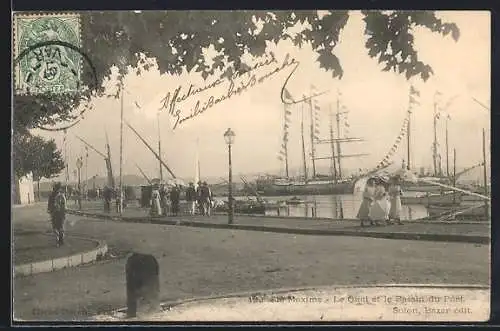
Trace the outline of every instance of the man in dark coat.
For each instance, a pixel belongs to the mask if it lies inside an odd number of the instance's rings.
[[[112,196],[112,190],[107,186],[105,186],[103,191],[104,205],[104,210],[107,214],[108,213],[110,212]]]
[[[172,209],[172,212],[174,216],[177,216],[179,211],[179,207],[180,193],[179,189],[176,184],[172,189],[170,193],[170,197]]]
[[[197,200],[196,193],[194,186],[195,185],[191,182],[190,181],[189,186],[186,190],[186,201],[188,202],[189,210],[190,214],[193,215],[195,214],[196,200]]]
[[[197,204],[199,211],[200,214],[205,215],[204,212],[202,201],[202,193],[201,195],[202,187],[202,182],[200,181],[198,181],[196,191],[196,198]]]
[[[57,243],[57,247],[58,247],[64,244],[64,227],[66,208],[66,199],[60,183],[55,183],[52,194],[49,198],[48,205],[48,210],[51,216],[52,229],[56,235]]]

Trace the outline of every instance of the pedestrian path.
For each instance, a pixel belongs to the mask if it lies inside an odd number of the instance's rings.
[[[417,221],[411,222],[401,225],[393,225],[361,227],[357,220],[336,220],[305,218],[274,217],[260,216],[236,215],[233,224],[228,224],[228,219],[226,215],[214,215],[209,217],[184,215],[176,216],[150,217],[146,209],[135,207],[126,208],[120,216],[117,212],[104,213],[100,207],[95,206],[88,206],[80,211],[73,210],[69,213],[83,216],[101,219],[109,219],[117,221],[140,223],[168,224],[173,225],[211,228],[261,231],[316,235],[332,235],[359,236],[392,239],[423,240],[459,242],[466,242],[486,244],[490,242],[490,228],[489,223],[460,223],[456,222],[444,223]]]
[[[15,266],[15,276],[25,276],[43,272],[47,272],[92,262],[104,255],[107,251],[107,245],[96,240],[67,236],[64,245],[57,247],[54,235],[36,230],[15,230],[13,238],[13,262]]]

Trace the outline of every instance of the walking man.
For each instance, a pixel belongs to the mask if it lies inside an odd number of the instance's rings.
[[[66,200],[60,183],[55,183],[53,191],[49,199],[48,206],[48,210],[51,216],[52,229],[56,235],[57,247],[59,247],[64,244],[64,227],[66,207]]]
[[[189,210],[189,211],[191,215],[195,215],[196,201],[196,192],[194,186],[195,185],[191,182],[190,181],[189,186],[186,191],[186,201],[188,202]]]
[[[199,212],[201,215],[205,215],[204,213],[202,201],[202,183],[200,180],[197,184],[196,192],[196,196],[197,204]]]

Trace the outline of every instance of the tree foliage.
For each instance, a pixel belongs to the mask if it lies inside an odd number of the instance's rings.
[[[57,175],[64,169],[65,165],[60,151],[58,151],[54,140],[44,140],[43,138],[29,134],[15,132],[13,136],[13,151],[14,171],[18,177],[22,177],[32,172],[34,181],[38,181],[43,178],[49,179]]]
[[[90,56],[100,85],[110,74],[112,66],[117,66],[121,76],[132,70],[139,74],[151,66],[144,57],[155,58],[160,72],[173,75],[180,74],[185,70],[199,73],[205,78],[219,71],[227,75],[233,72],[243,73],[249,67],[240,59],[244,53],[258,58],[265,53],[271,43],[276,44],[283,40],[290,40],[297,47],[311,46],[321,67],[332,73],[333,77],[341,78],[343,73],[340,59],[335,54],[335,46],[340,42],[340,35],[349,18],[349,10],[321,12],[315,11],[243,11],[148,11],[140,13],[130,12],[84,12],[81,19],[83,51]],[[443,22],[431,11],[361,11],[365,21],[366,48],[369,55],[385,65],[385,70],[392,70],[405,75],[407,79],[419,75],[426,81],[433,72],[431,66],[419,60],[417,52],[414,47],[414,31],[416,27],[424,27],[443,36],[451,34],[456,41],[460,37],[456,24]],[[15,125],[20,128],[31,128],[43,125],[50,125],[78,117],[73,110],[81,99],[90,97],[91,90],[78,96],[15,96]],[[83,84],[91,85],[93,77],[89,66],[84,66]],[[203,52],[211,45],[219,54],[213,59],[206,59]],[[297,26],[301,28],[293,34],[288,29]],[[100,96],[105,91],[100,87],[95,93]]]

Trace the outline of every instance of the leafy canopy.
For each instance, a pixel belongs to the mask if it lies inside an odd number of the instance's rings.
[[[65,165],[60,151],[58,151],[54,140],[45,140],[38,136],[34,136],[24,133],[14,133],[13,138],[13,153],[14,171],[18,177],[22,177],[32,172],[34,181],[38,181],[43,178],[49,179],[59,174],[64,169]]]
[[[145,58],[155,58],[160,72],[175,75],[186,71],[199,73],[205,78],[221,70],[225,76],[235,72],[244,73],[249,67],[240,59],[245,53],[257,58],[265,54],[270,42],[276,44],[283,40],[291,40],[297,48],[309,44],[317,55],[318,65],[332,73],[333,77],[341,78],[343,74],[341,62],[334,52],[350,14],[347,10],[329,11],[322,13],[315,11],[148,11],[140,13],[131,12],[82,12],[82,35],[83,51],[89,55],[96,70],[99,87],[110,74],[112,66],[117,66],[122,77],[132,69],[139,73],[152,67]],[[450,35],[456,40],[460,37],[456,24],[444,22],[432,11],[361,11],[365,21],[366,48],[369,56],[386,65],[383,70],[392,70],[405,75],[407,79],[418,75],[425,81],[433,74],[431,66],[420,61],[414,46],[414,28],[423,27],[444,36]],[[22,129],[49,125],[77,118],[80,114],[72,113],[82,98],[89,98],[92,92],[88,91],[81,95],[49,96],[15,96],[15,125]],[[94,78],[88,65],[84,67],[83,83],[90,86]],[[203,51],[211,46],[219,53],[212,59],[207,59]],[[94,95],[101,95],[105,92],[101,86]],[[290,32],[291,27],[300,28],[295,33]]]

